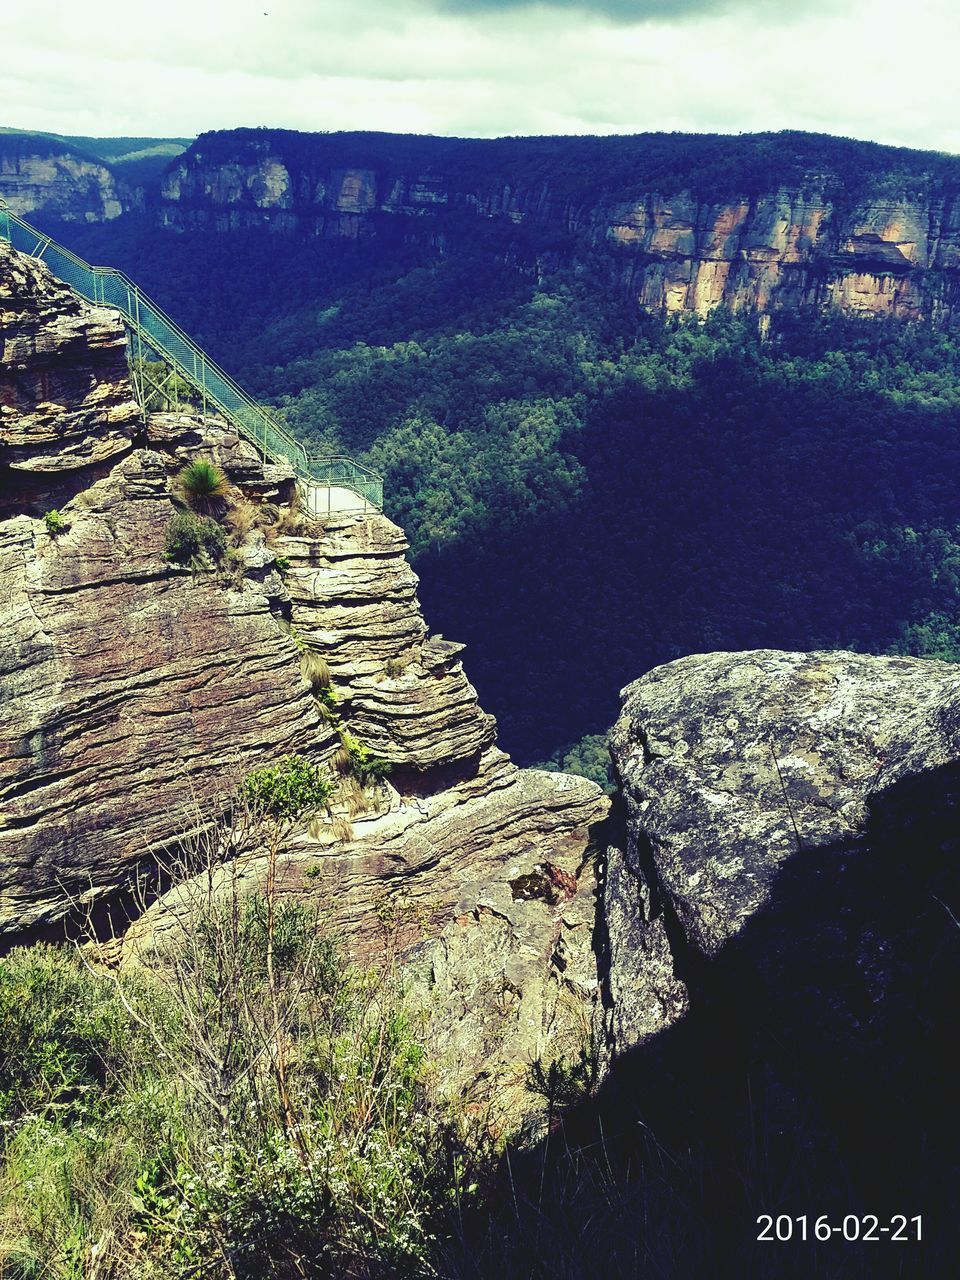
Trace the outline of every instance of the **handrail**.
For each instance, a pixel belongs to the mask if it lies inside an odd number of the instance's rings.
[[[19,217],[0,198],[0,233],[13,247],[47,264],[56,276],[87,301],[117,309],[140,346],[144,343],[158,354],[202,396],[204,412],[208,401],[261,452],[264,460],[289,463],[302,485],[346,489],[363,499],[363,505],[383,509],[383,479],[377,473],[347,457],[315,457],[262,406],[258,404],[169,317],[146,296],[129,276],[114,268],[93,266]]]

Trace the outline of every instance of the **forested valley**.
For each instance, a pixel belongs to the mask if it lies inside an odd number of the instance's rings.
[[[612,281],[602,259],[473,217],[439,247],[386,239],[345,243],[252,230],[171,234],[131,214],[109,225],[48,228],[87,259],[123,268],[222,364],[318,451],[350,453],[384,472],[387,514],[407,531],[427,616],[442,633],[470,644],[469,669],[483,702],[500,720],[502,745],[523,762],[564,759],[599,778],[605,766],[595,738],[615,718],[620,687],[655,665],[684,654],[721,649],[825,647],[960,659],[960,430],[960,340],[931,326],[811,315],[781,316],[762,340],[755,315],[717,312],[705,323],[645,317]]]

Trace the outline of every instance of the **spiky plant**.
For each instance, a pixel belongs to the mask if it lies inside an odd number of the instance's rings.
[[[177,477],[177,489],[183,499],[192,510],[205,515],[217,515],[222,513],[225,507],[228,490],[227,476],[219,466],[209,459],[198,458],[187,464],[182,468]]]

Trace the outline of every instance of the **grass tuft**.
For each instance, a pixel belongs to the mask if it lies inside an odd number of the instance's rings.
[[[198,458],[185,465],[178,474],[176,480],[176,491],[193,511],[202,515],[221,515],[225,509],[229,486],[226,475],[221,468],[210,459]]]

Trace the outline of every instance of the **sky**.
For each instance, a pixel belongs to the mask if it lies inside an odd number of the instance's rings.
[[[310,130],[368,129],[470,136],[672,130],[733,132],[792,128],[960,153],[960,2],[951,0],[733,0],[253,0],[0,0],[0,124],[61,133],[100,136],[192,136],[206,129],[262,125]]]

